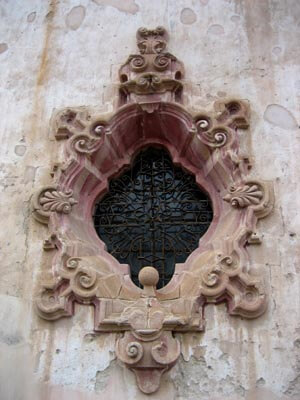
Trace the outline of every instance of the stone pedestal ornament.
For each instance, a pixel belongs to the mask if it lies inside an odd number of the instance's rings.
[[[227,302],[228,314],[251,318],[259,317],[266,309],[266,294],[263,280],[251,274],[251,265],[246,246],[261,243],[261,235],[257,231],[257,221],[270,213],[274,203],[272,184],[258,179],[251,172],[250,157],[240,154],[240,130],[249,129],[249,104],[236,98],[214,103],[214,111],[201,110],[196,113],[185,108],[183,103],[184,71],[182,63],[174,56],[166,51],[167,33],[163,27],[152,30],[141,28],[137,31],[138,54],[130,55],[119,73],[118,107],[112,115],[101,115],[89,107],[67,108],[54,114],[51,127],[54,137],[62,142],[64,148],[63,159],[53,167],[52,180],[47,187],[41,188],[33,198],[32,207],[34,217],[40,222],[47,225],[48,236],[44,238],[44,249],[52,253],[51,278],[45,272],[37,299],[37,311],[41,317],[50,320],[73,315],[75,302],[94,306],[95,314],[94,332],[119,332],[115,350],[117,358],[135,373],[138,387],[145,393],[153,393],[159,388],[161,375],[173,367],[180,354],[180,343],[175,334],[179,332],[204,331],[205,325],[203,315],[205,304]],[[109,253],[95,231],[92,216],[95,202],[108,191],[109,180],[129,167],[132,159],[142,148],[155,145],[167,149],[174,163],[195,176],[196,183],[211,197],[214,215],[211,225],[201,240],[197,249],[190,254],[185,263],[176,265],[174,276],[164,288],[157,290],[158,273],[152,266],[143,268],[138,276],[143,290],[132,283],[129,266],[121,264]]]

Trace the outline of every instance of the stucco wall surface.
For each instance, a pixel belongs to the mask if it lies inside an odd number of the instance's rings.
[[[300,398],[300,266],[299,260],[300,210],[300,104],[300,2],[295,0],[25,0],[0,0],[0,136],[1,259],[0,269],[0,400],[166,399],[187,400],[280,400]],[[54,322],[43,321],[35,314],[34,303],[41,266],[51,260],[42,250],[42,241],[47,235],[46,228],[31,218],[30,199],[37,188],[50,182],[51,167],[57,160],[59,145],[49,133],[49,122],[54,109],[89,105],[111,112],[117,81],[117,70],[130,53],[136,53],[135,33],[140,26],[153,27],[165,26],[170,36],[168,49],[185,63],[185,84],[189,91],[185,103],[196,108],[208,108],[215,100],[231,97],[249,100],[252,112],[250,130],[244,133],[254,162],[253,174],[274,182],[276,205],[272,214],[258,224],[263,236],[262,245],[249,247],[254,269],[264,274],[269,297],[268,310],[260,318],[250,321],[228,316],[224,305],[206,307],[206,333],[181,335],[183,354],[175,367],[163,377],[161,387],[157,393],[150,396],[143,395],[136,387],[134,375],[114,359],[114,335],[93,335],[93,309],[77,305],[75,317]]]

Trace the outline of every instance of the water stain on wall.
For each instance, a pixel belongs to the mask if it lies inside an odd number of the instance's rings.
[[[181,12],[180,17],[180,21],[184,24],[190,25],[197,21],[197,17],[195,13],[192,9],[188,8],[184,8]]]
[[[69,28],[73,30],[77,30],[81,25],[85,17],[85,7],[81,6],[75,6],[77,7],[73,7],[67,15],[66,18],[66,24]]]
[[[272,53],[276,55],[280,55],[282,51],[281,47],[277,46],[272,49]]]
[[[284,107],[278,104],[271,104],[269,105],[268,105],[264,113],[264,119],[268,122],[275,126],[277,126],[283,129],[288,130],[294,130],[298,128],[298,125],[292,113]]]
[[[231,21],[236,23],[240,21],[240,16],[238,15],[233,15],[233,17],[232,15],[230,19]]]
[[[41,61],[39,69],[39,71],[37,79],[37,86],[41,86],[44,82],[46,78],[48,71],[49,64],[48,61],[48,53],[50,42],[50,38],[53,28],[53,20],[55,13],[57,5],[56,0],[52,0],[50,3],[49,7],[49,11],[46,16],[45,19],[46,28],[45,33],[43,47],[43,49],[41,57]]]
[[[208,34],[216,35],[220,35],[224,34],[224,30],[223,26],[216,24],[214,24],[210,26],[207,31]]]
[[[27,18],[27,22],[30,23],[31,23],[35,20],[36,16],[36,12],[30,12],[32,13],[28,14]]]
[[[26,150],[26,146],[22,145],[16,145],[14,150],[16,155],[21,156],[23,156],[25,154]]]

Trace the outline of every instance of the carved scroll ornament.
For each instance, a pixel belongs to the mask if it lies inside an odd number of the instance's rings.
[[[130,56],[120,70],[119,108],[108,118],[84,107],[63,110],[55,114],[52,122],[53,134],[57,140],[67,140],[64,145],[64,157],[55,167],[52,185],[41,189],[33,198],[33,215],[39,221],[48,225],[49,235],[44,241],[44,249],[52,253],[51,279],[44,280],[37,299],[37,310],[41,317],[50,320],[73,315],[75,302],[93,305],[95,310],[95,332],[120,332],[116,345],[116,356],[136,374],[138,387],[146,394],[158,390],[161,375],[174,365],[180,354],[180,344],[175,332],[205,331],[204,314],[205,304],[227,302],[229,314],[252,319],[262,314],[266,307],[266,295],[263,280],[251,274],[251,266],[247,250],[248,244],[261,242],[257,229],[257,221],[269,214],[273,206],[272,184],[253,177],[249,157],[239,155],[240,140],[237,129],[248,129],[250,110],[247,102],[234,99],[216,103],[213,111],[190,112],[182,106],[183,66],[174,56],[165,52],[167,34],[163,27],[151,30],[138,29],[137,37],[140,54]],[[107,192],[110,178],[117,176],[128,166],[138,151],[149,145],[162,147],[168,150],[174,162],[195,176],[196,181],[211,197],[214,214],[213,221],[196,250],[191,253],[184,264],[176,264],[174,278],[162,289],[156,291],[157,271],[150,267],[142,269],[139,276],[142,289],[134,285],[130,278],[129,266],[121,264],[107,252],[104,244],[97,235],[91,217],[95,201]]]

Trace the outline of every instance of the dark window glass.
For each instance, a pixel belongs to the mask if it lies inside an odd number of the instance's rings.
[[[133,282],[138,286],[138,274],[140,269],[145,266],[153,266],[158,270],[160,277],[158,287],[162,287],[169,282],[174,272],[175,263],[183,263],[191,252],[198,247],[199,240],[207,230],[211,222],[213,214],[209,197],[199,187],[195,182],[195,178],[178,167],[174,165],[168,153],[164,149],[148,148],[139,153],[131,167],[118,178],[110,181],[109,191],[101,200],[96,203],[94,215],[95,228],[99,236],[106,244],[108,252],[118,259],[120,263],[129,264]]]

